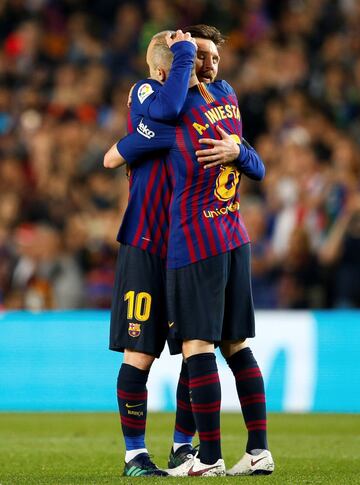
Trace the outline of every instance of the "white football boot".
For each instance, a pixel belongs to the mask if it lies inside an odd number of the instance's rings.
[[[192,457],[180,465],[178,467],[166,470],[169,475],[172,476],[184,477],[185,476],[225,476],[226,474],[225,464],[223,459],[219,459],[213,464],[203,464],[197,456],[192,456]]]
[[[256,455],[252,455],[246,452],[244,455],[231,469],[227,470],[226,474],[231,476],[242,475],[255,475],[270,474],[274,471],[275,465],[271,453],[267,450],[263,450],[260,454]]]

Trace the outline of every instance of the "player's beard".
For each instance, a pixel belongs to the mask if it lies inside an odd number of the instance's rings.
[[[211,70],[207,70],[209,71],[204,71],[199,73],[198,76],[201,81],[206,83],[210,83],[214,81],[216,76],[216,74]]]

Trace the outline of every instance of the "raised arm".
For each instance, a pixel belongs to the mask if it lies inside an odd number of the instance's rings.
[[[151,79],[145,80],[136,84],[132,92],[132,96],[131,108],[135,114],[149,118],[158,121],[166,121],[176,119],[180,113],[184,104],[187,94],[190,77],[193,67],[196,50],[196,46],[195,42],[188,33],[185,34],[178,30],[172,39],[169,33],[166,37],[166,41],[171,50],[174,55],[170,71],[165,81],[162,85],[158,81]]]
[[[196,45],[190,34],[177,31],[172,37],[169,33],[165,38],[168,46],[172,51],[174,56],[169,74],[164,84],[152,79],[141,81],[133,86],[130,92],[128,103],[130,109],[131,119],[135,127],[133,132],[112,146],[105,155],[103,163],[105,168],[116,168],[128,163],[132,163],[155,150],[167,148],[169,143],[167,136],[173,133],[173,129],[166,125],[153,125],[153,129],[149,128],[149,123],[156,123],[156,120],[161,121],[176,120],[182,108],[187,95],[189,81],[196,51]],[[155,129],[158,135],[152,140]]]

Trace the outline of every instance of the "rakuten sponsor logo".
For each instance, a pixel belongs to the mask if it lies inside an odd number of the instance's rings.
[[[155,136],[155,132],[149,129],[146,124],[143,123],[143,121],[142,119],[137,127],[137,132],[143,136],[149,139],[153,138]]]

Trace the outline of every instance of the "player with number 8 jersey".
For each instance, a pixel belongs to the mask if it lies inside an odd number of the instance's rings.
[[[170,225],[167,264],[168,268],[177,268],[231,250],[250,241],[241,216],[239,187],[241,174],[236,165],[231,165],[216,167],[206,170],[197,162],[195,152],[200,146],[198,140],[206,131],[206,137],[215,138],[219,136],[214,127],[219,124],[223,129],[234,136],[240,142],[242,134],[241,119],[236,97],[231,87],[224,80],[208,84],[200,83],[190,89],[184,108],[185,113],[176,129],[174,146],[170,150],[168,162],[171,183],[174,188],[170,208]]]

